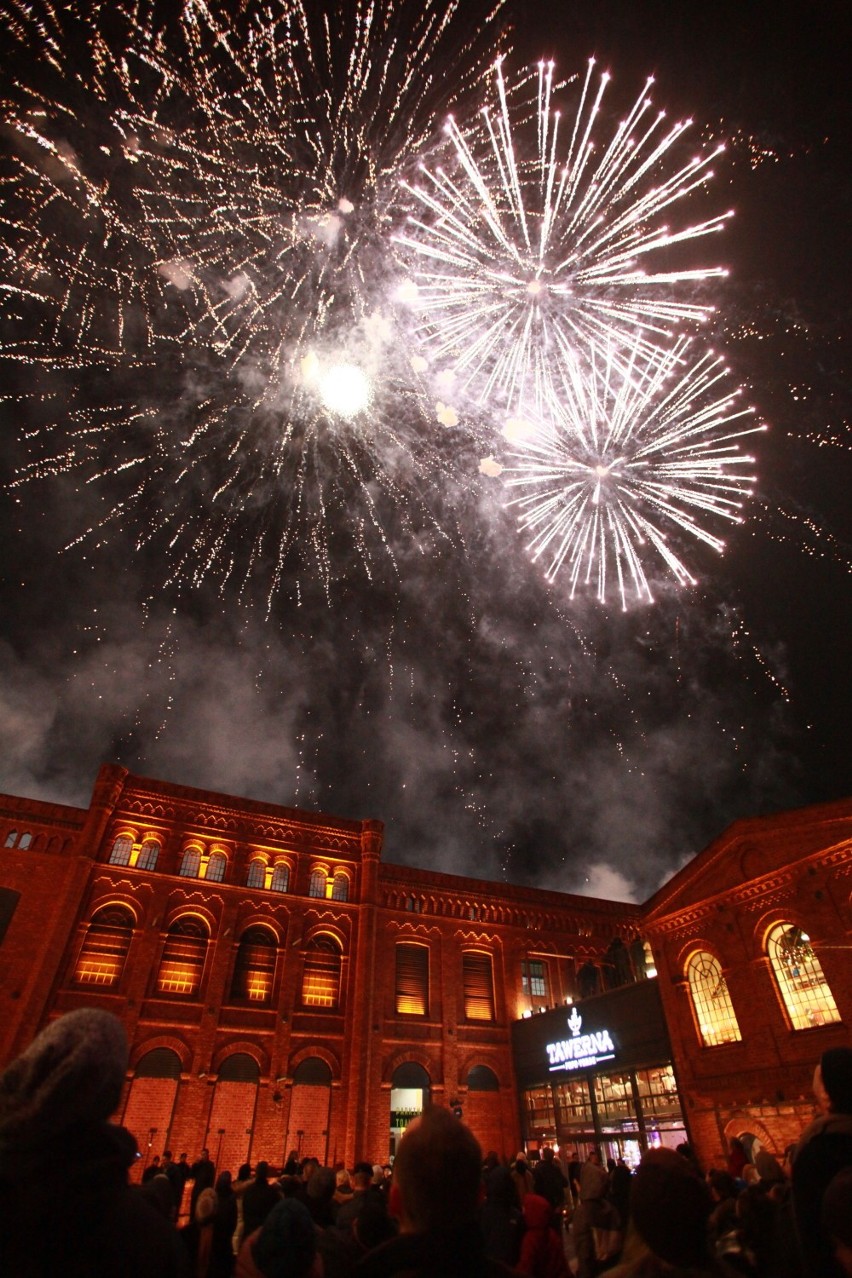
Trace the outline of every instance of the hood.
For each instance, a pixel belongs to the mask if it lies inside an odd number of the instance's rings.
[[[524,1197],[523,1208],[523,1217],[527,1228],[548,1228],[551,1222],[553,1213],[551,1205],[546,1199],[534,1193],[529,1193]]]

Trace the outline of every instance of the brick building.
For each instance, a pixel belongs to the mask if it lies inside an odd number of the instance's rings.
[[[0,1065],[16,1056],[48,1018],[79,1005],[99,1005],[115,1011],[127,1026],[132,1056],[119,1117],[135,1134],[145,1161],[167,1146],[195,1157],[204,1145],[221,1167],[264,1158],[279,1165],[291,1149],[327,1162],[385,1161],[409,1118],[425,1103],[459,1104],[484,1147],[508,1154],[544,1139],[601,1142],[611,1151],[690,1136],[708,1161],[720,1157],[727,1134],[751,1134],[779,1152],[809,1117],[809,1074],[824,1047],[849,1040],[852,994],[848,964],[852,802],[735,824],[642,907],[470,879],[382,862],[382,823],[339,819],[171,785],[105,765],[98,776],[88,810],[0,796]],[[532,1040],[567,1020],[563,1056],[538,1079]],[[597,1059],[571,1053],[582,1024],[603,1026],[618,1049]]]

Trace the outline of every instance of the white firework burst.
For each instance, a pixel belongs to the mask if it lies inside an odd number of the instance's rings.
[[[560,384],[561,413],[546,423],[512,420],[503,431],[512,446],[503,474],[532,558],[545,562],[548,579],[567,573],[571,595],[589,590],[603,603],[614,589],[625,608],[630,599],[653,601],[652,579],[667,570],[682,586],[696,583],[684,560],[684,545],[695,539],[721,552],[725,543],[711,528],[741,521],[743,505],[753,489],[752,457],[741,452],[740,440],[766,427],[753,422],[754,408],[740,406],[740,389],[732,388],[723,358],[711,352],[696,358],[687,339],[682,339],[652,363],[644,359],[640,338],[627,358],[595,349],[583,376],[572,371]]]
[[[558,93],[552,63],[540,63],[537,73],[509,87],[500,60],[495,67],[496,98],[470,126],[448,118],[443,163],[422,164],[419,181],[405,185],[411,212],[394,240],[406,280],[404,295],[412,314],[412,336],[435,370],[454,377],[456,391],[481,406],[504,411],[554,411],[553,365],[583,359],[590,343],[633,343],[639,330],[645,357],[652,359],[678,325],[706,318],[713,307],[693,295],[697,286],[726,274],[721,266],[692,266],[683,262],[683,244],[721,230],[729,212],[672,228],[667,219],[709,181],[719,147],[683,161],[683,144],[690,120],[669,125],[650,102],[650,79],[624,119],[600,142],[598,118],[609,75],[601,75],[595,88],[593,60],[577,90],[573,118],[566,124],[554,104]]]

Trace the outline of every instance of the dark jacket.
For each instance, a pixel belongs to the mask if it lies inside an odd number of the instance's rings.
[[[358,1265],[355,1271],[357,1278],[506,1278],[518,1278],[514,1271],[502,1263],[486,1257],[483,1239],[478,1226],[474,1225],[461,1230],[430,1233],[411,1233],[401,1234],[369,1252]]]
[[[801,1138],[792,1168],[792,1193],[795,1221],[800,1244],[803,1272],[807,1278],[842,1278],[844,1271],[835,1258],[831,1244],[822,1232],[820,1222],[823,1194],[834,1176],[843,1168],[852,1165],[852,1114],[837,1113],[820,1117],[806,1129]]]

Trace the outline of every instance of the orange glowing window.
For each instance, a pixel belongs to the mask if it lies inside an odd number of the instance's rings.
[[[397,1014],[418,1015],[427,1015],[428,1008],[429,950],[425,945],[401,943],[396,945],[396,966],[395,1005]]]
[[[741,1041],[742,1037],[720,963],[714,956],[706,952],[700,951],[693,954],[688,961],[686,971],[698,1032],[704,1046],[712,1046]]]
[[[209,858],[206,871],[206,879],[210,881],[219,882],[224,881],[227,865],[227,858],[225,854],[219,851],[214,851]]]
[[[270,888],[272,892],[285,893],[289,890],[290,872],[290,868],[288,863],[284,862],[277,862],[274,867],[271,879]]]
[[[494,1021],[495,1017],[493,975],[491,959],[489,955],[481,952],[465,952],[463,956],[463,992],[465,1017],[469,1020]]]
[[[200,986],[206,956],[208,936],[206,928],[200,920],[193,918],[181,918],[170,928],[165,942],[156,983],[160,992],[190,997],[196,994]]]
[[[184,851],[179,869],[179,875],[182,877],[198,877],[200,872],[201,852],[199,848],[195,847],[189,847]]]
[[[316,898],[325,898],[328,879],[326,871],[322,869],[315,869],[311,874],[309,884],[309,896]]]
[[[160,844],[156,839],[150,838],[145,840],[142,844],[136,864],[136,868],[140,870],[155,870],[160,851]]]
[[[249,863],[246,881],[246,886],[250,888],[263,888],[265,884],[266,864],[262,858],[254,858]]]
[[[334,941],[326,937],[319,937],[310,942],[306,953],[302,989],[302,1003],[308,1007],[337,1007],[339,995],[341,958],[340,953]]]
[[[231,990],[231,1000],[246,1000],[257,1003],[268,1004],[271,1000],[276,957],[276,942],[271,932],[266,927],[256,926],[247,929],[242,935],[237,953]]]
[[[805,1029],[839,1021],[840,1014],[818,958],[806,932],[786,921],[774,927],[767,938],[767,948],[773,972],[794,1030]]]
[[[95,912],[89,925],[76,965],[74,978],[77,983],[110,986],[117,984],[121,976],[132,937],[134,919],[129,910],[116,906],[109,906]]]
[[[125,866],[129,864],[133,846],[133,840],[131,836],[123,835],[115,839],[110,853],[109,860],[109,864]]]

